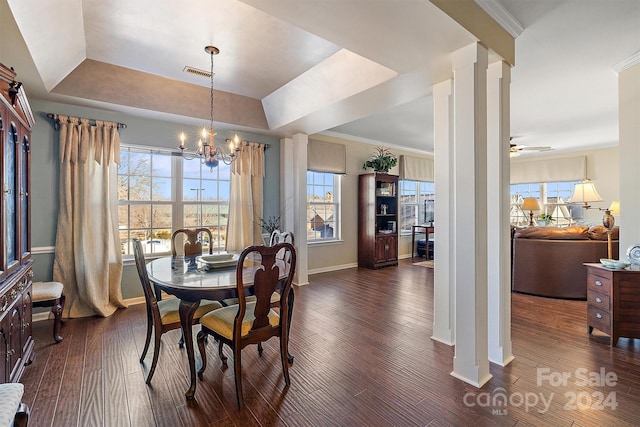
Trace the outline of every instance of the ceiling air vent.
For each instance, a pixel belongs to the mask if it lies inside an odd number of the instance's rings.
[[[184,72],[193,74],[201,77],[205,77],[207,78],[211,77],[211,72],[209,71],[199,69],[189,66],[185,66],[183,70]]]

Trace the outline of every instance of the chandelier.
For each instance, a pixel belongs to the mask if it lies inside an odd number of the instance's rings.
[[[187,152],[185,143],[186,137],[183,131],[180,136],[180,145],[178,146],[183,158],[190,160],[198,158],[201,162],[212,170],[219,165],[220,161],[228,165],[232,163],[237,158],[237,154],[240,150],[240,143],[237,134],[233,140],[227,138],[228,150],[222,145],[216,147],[214,141],[216,133],[214,129],[214,86],[213,57],[219,53],[219,49],[213,46],[207,46],[203,49],[210,55],[211,60],[210,81],[210,117],[209,128],[203,127],[196,151],[192,153]]]

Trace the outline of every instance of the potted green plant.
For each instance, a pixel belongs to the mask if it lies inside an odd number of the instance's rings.
[[[547,213],[541,213],[537,218],[543,221],[545,225],[549,225],[554,220],[551,214]]]
[[[398,159],[395,154],[391,153],[389,149],[382,147],[376,147],[376,152],[372,153],[368,160],[364,162],[363,167],[365,170],[369,168],[373,169],[376,172],[388,173],[390,169],[397,165]]]

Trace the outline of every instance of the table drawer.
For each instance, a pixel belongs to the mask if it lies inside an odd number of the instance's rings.
[[[587,297],[588,304],[592,305],[593,307],[597,307],[598,309],[603,310],[609,312],[611,308],[610,303],[610,296],[596,292],[589,290]]]
[[[611,328],[610,315],[609,311],[601,309],[590,304],[587,307],[587,322],[588,326],[594,327],[610,335],[611,333]]]
[[[611,296],[611,280],[608,278],[604,278],[604,277],[592,274],[588,274],[587,279],[587,289],[592,290],[599,293],[607,296]]]

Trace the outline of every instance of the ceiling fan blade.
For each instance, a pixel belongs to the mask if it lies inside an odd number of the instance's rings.
[[[522,146],[521,150],[536,151],[549,151],[553,149],[549,146],[537,146],[539,147],[531,146],[533,147],[526,146]]]

